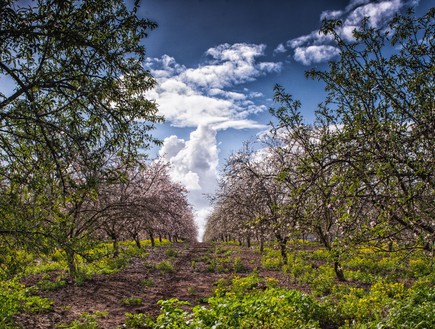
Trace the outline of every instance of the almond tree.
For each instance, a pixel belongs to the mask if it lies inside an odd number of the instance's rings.
[[[61,244],[60,240],[77,222],[81,201],[96,197],[99,185],[109,176],[116,177],[105,164],[114,154],[127,163],[143,156],[139,150],[144,150],[156,140],[149,134],[155,123],[163,119],[157,115],[157,106],[145,98],[145,92],[154,86],[154,80],[142,65],[146,52],[140,42],[157,24],[137,17],[138,1],[129,9],[122,0],[94,1],[58,0],[18,1],[7,0],[2,2],[0,13],[0,79],[8,83],[1,83],[0,90],[0,243],[2,248],[14,244],[37,250],[42,243],[48,248]],[[74,171],[76,161],[80,161],[79,172]],[[77,175],[84,179],[77,180]]]
[[[291,135],[290,145],[295,140],[303,147],[303,154],[299,159],[297,176],[305,182],[306,187],[300,193],[306,193],[305,211],[307,225],[311,226],[332,255],[337,276],[341,280],[345,280],[340,265],[340,256],[346,247],[348,251],[359,243],[376,240],[384,243],[393,239],[407,245],[415,244],[429,248],[433,242],[434,226],[433,218],[434,192],[434,95],[434,47],[433,40],[435,11],[433,8],[421,18],[414,18],[412,12],[395,18],[387,29],[377,29],[370,27],[368,18],[364,20],[360,28],[354,31],[354,41],[345,41],[340,37],[340,21],[326,21],[322,32],[332,35],[341,54],[338,62],[330,62],[328,71],[309,71],[307,75],[325,82],[328,96],[316,113],[316,120],[312,127],[304,124],[299,111],[300,103],[294,100],[278,85],[275,90],[276,100],[283,106],[270,112],[278,118],[277,129],[287,129]],[[400,46],[397,53],[387,57],[383,54],[386,46]]]
[[[340,160],[347,163],[358,175],[359,179],[370,191],[372,204],[377,208],[380,215],[375,228],[379,225],[381,231],[390,224],[394,227],[401,228],[411,233],[409,243],[425,244],[426,249],[432,247],[435,231],[433,218],[435,199],[435,117],[434,58],[435,8],[431,8],[424,16],[416,18],[411,10],[405,15],[395,17],[388,27],[379,29],[371,27],[367,18],[358,29],[354,31],[354,41],[348,42],[340,38],[340,21],[325,22],[323,32],[332,35],[341,53],[339,61],[330,63],[329,70],[324,72],[312,70],[306,74],[313,78],[323,80],[326,84],[327,98],[318,111],[318,120],[327,125],[341,126],[335,137],[345,147],[336,155]],[[393,47],[397,50],[389,56],[386,51],[386,46]]]

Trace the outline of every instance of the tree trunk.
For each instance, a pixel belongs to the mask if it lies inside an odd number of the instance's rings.
[[[65,251],[66,255],[67,264],[69,272],[70,277],[74,279],[77,277],[77,266],[75,260],[75,253],[74,251],[70,249],[66,249]]]
[[[277,236],[278,241],[279,243],[281,255],[283,263],[283,264],[287,264],[287,237],[284,238],[280,236]]]
[[[116,236],[112,236],[113,250],[113,258],[115,258],[119,257],[119,249],[118,240]]]
[[[247,245],[249,249],[251,246],[251,240],[249,234],[247,237]]]
[[[263,253],[264,251],[264,239],[263,235],[261,235],[260,240],[260,253]]]
[[[154,247],[155,247],[155,244],[154,235],[152,231],[149,231],[149,235],[151,243],[151,246]]]
[[[139,235],[136,234],[135,237],[135,242],[138,249],[141,249],[141,244],[140,240]]]
[[[162,240],[162,236],[163,235],[159,234],[159,241],[161,244]]]
[[[343,271],[342,267],[339,261],[334,261],[334,269],[337,279],[342,282],[346,281]]]

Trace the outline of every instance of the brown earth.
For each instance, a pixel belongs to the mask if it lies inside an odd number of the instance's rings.
[[[121,328],[126,319],[125,313],[145,313],[154,317],[159,314],[160,308],[157,301],[172,298],[190,302],[192,306],[204,303],[206,298],[213,294],[214,287],[213,283],[222,278],[229,278],[236,274],[242,276],[252,272],[256,267],[261,277],[273,277],[279,280],[283,287],[288,287],[292,285],[281,271],[268,271],[261,268],[261,255],[250,248],[235,246],[225,246],[217,250],[211,244],[199,243],[190,244],[184,243],[176,243],[169,246],[152,248],[148,250],[149,254],[146,260],[138,258],[132,260],[127,268],[119,273],[107,275],[98,275],[79,286],[73,283],[69,283],[65,286],[54,291],[40,291],[40,295],[54,301],[53,310],[47,313],[37,314],[23,314],[17,317],[17,323],[23,328],[54,328],[60,324],[67,324],[80,317],[82,313],[106,312],[104,316],[99,316],[98,321],[101,328]],[[168,258],[173,266],[173,271],[158,270],[155,265]],[[236,267],[228,263],[222,262],[217,267],[215,261],[219,257],[232,261],[238,258],[240,265]],[[141,305],[124,305],[123,298],[138,298],[142,301]],[[168,248],[176,250],[176,256],[168,257]],[[33,280],[28,279],[27,285]]]

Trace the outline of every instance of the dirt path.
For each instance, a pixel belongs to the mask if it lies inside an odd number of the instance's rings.
[[[102,328],[114,328],[121,327],[126,318],[124,313],[144,313],[156,316],[160,311],[157,301],[162,299],[177,298],[181,300],[188,301],[193,305],[199,304],[213,293],[213,283],[223,277],[229,277],[231,273],[220,273],[210,266],[214,250],[213,246],[204,243],[186,244],[179,243],[166,247],[159,247],[151,250],[147,259],[134,259],[126,269],[116,274],[104,275],[99,275],[79,286],[71,284],[54,291],[44,291],[40,294],[54,301],[54,311],[45,314],[29,315],[21,315],[17,321],[25,328],[52,328],[61,323],[69,323],[85,312],[105,312],[98,322]],[[139,305],[126,305],[122,300],[126,298],[139,298],[143,302]],[[166,260],[171,263],[174,269],[158,269],[156,265]],[[244,267],[254,266],[254,265],[252,261]],[[168,249],[172,249],[172,257],[168,251]]]

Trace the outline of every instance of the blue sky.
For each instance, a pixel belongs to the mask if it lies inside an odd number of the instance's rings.
[[[159,155],[171,163],[171,174],[174,179],[185,185],[189,192],[189,199],[195,211],[201,234],[205,219],[211,208],[205,195],[214,193],[219,172],[229,154],[240,149],[244,141],[252,139],[259,133],[267,129],[270,118],[268,110],[273,104],[273,86],[278,83],[284,86],[289,93],[302,102],[302,111],[307,121],[311,121],[318,104],[324,99],[323,85],[319,82],[305,79],[304,72],[312,67],[325,68],[327,61],[335,58],[338,53],[331,40],[318,33],[323,18],[338,18],[344,21],[341,32],[342,37],[351,40],[353,30],[364,16],[370,16],[372,25],[380,27],[393,16],[411,6],[416,8],[417,15],[425,13],[433,4],[433,0],[330,0],[326,1],[314,0],[296,1],[286,0],[141,0],[140,16],[156,21],[159,26],[144,41],[148,56],[146,64],[158,82],[157,87],[148,93],[148,97],[157,101],[160,110],[167,122],[159,127],[153,134],[165,142],[161,149],[153,149],[151,156]]]

